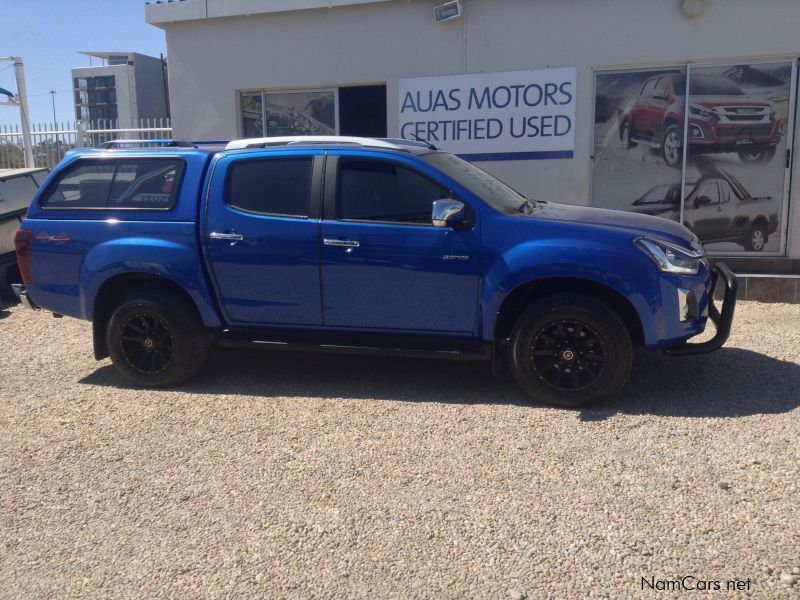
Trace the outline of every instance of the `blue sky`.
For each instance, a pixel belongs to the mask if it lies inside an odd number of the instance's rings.
[[[147,24],[144,17],[145,0],[0,0],[0,22],[2,29],[0,36],[0,56],[21,56],[24,62],[32,123],[53,121],[50,90],[55,90],[57,120],[66,122],[74,120],[70,69],[74,67],[89,66],[89,58],[79,54],[78,51],[134,51],[155,56],[167,52],[163,30]],[[13,70],[8,62],[0,62],[0,87],[16,92]],[[19,111],[12,107],[0,106],[0,125],[19,123]]]

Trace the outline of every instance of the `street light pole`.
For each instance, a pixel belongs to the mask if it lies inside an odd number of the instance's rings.
[[[60,137],[58,133],[58,125],[56,116],[55,101],[55,97],[56,91],[50,90],[49,92],[51,96],[52,105],[53,113],[53,125],[56,132],[55,135],[55,145],[56,159],[60,161],[61,158],[60,153]]]
[[[57,91],[51,90],[50,92],[52,103],[53,116],[54,122],[53,120],[54,126],[57,122],[56,117],[55,100],[54,100],[56,92]]]

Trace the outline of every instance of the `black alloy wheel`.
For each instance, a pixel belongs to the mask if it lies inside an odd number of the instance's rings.
[[[156,374],[168,368],[174,359],[175,353],[175,342],[173,333],[166,322],[154,314],[141,313],[130,316],[121,328],[120,345],[122,354],[130,366],[139,371],[146,374]]]
[[[191,378],[204,363],[210,339],[194,306],[187,300],[171,290],[145,288],[132,291],[122,298],[112,311],[106,327],[106,337],[109,354],[114,365],[121,373],[136,384],[148,387],[166,387],[175,386]]]
[[[632,362],[632,339],[627,325],[616,311],[599,298],[579,293],[561,293],[547,296],[532,303],[518,317],[511,330],[508,341],[508,364],[516,382],[531,399],[541,403],[571,408],[587,407],[615,396],[622,388],[630,374]]]
[[[534,335],[530,351],[530,359],[534,370],[540,379],[557,390],[562,391],[577,391],[588,387],[598,380],[605,371],[607,360],[605,345],[596,330],[586,323],[575,320],[563,320],[558,322],[549,324],[542,328]]]

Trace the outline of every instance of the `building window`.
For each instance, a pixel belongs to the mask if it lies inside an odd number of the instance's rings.
[[[241,93],[240,98],[240,105],[242,128],[242,135],[246,138],[261,137],[264,135],[263,130],[263,109],[262,92],[255,93]]]
[[[265,111],[265,135],[270,136],[317,135],[335,135],[337,131],[336,106],[336,93],[333,89],[328,91],[310,92],[264,93]]]
[[[76,119],[93,121],[117,119],[118,115],[115,76],[100,76],[74,79],[74,95],[76,110]]]
[[[265,137],[311,135],[349,135],[373,137],[387,137],[386,100],[386,85],[373,85],[324,90],[290,91],[245,91],[239,93],[241,133],[243,137]]]

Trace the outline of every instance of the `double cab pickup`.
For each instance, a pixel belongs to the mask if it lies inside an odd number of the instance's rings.
[[[736,299],[736,278],[723,263],[710,267],[699,239],[683,226],[664,218],[529,199],[470,163],[424,143],[401,140],[331,137],[241,139],[217,149],[167,141],[149,148],[123,147],[71,151],[43,183],[14,239],[23,284],[16,289],[26,305],[93,322],[94,355],[98,360],[108,356],[123,375],[143,386],[176,386],[199,371],[211,343],[222,345],[398,355],[505,362],[522,390],[535,401],[567,407],[585,406],[613,396],[630,376],[634,346],[675,354],[698,354],[718,349],[728,338]],[[700,344],[686,341],[703,331],[709,318],[717,325],[714,337]],[[724,298],[719,310],[712,299],[715,287]]]

